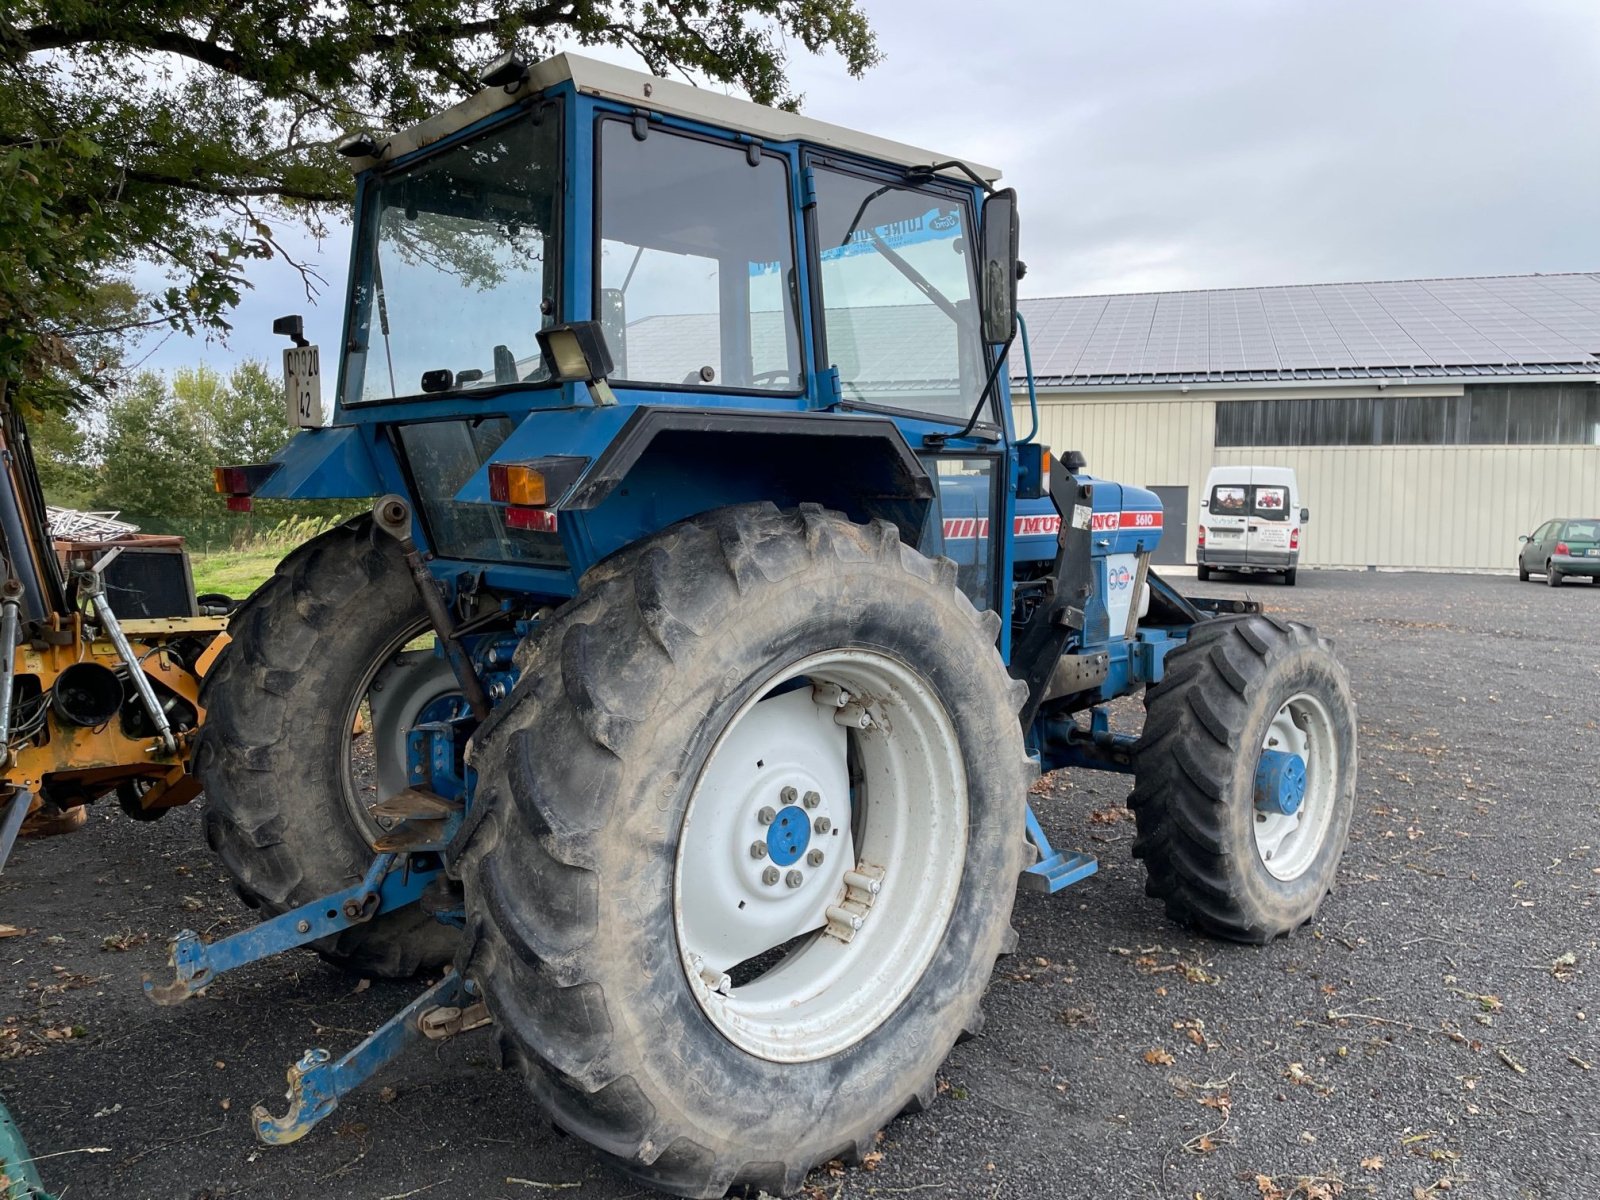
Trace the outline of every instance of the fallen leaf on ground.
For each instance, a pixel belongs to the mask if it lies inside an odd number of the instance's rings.
[[[1377,1172],[1382,1170],[1384,1165],[1384,1159],[1380,1154],[1360,1159],[1360,1166],[1364,1169],[1370,1171]]]
[[[1164,1066],[1173,1065],[1175,1060],[1171,1053],[1160,1047],[1156,1047],[1145,1052],[1142,1057],[1144,1062],[1150,1065],[1160,1065]]]
[[[0,923],[0,938],[7,938],[23,936],[30,932],[28,929],[4,923]]]

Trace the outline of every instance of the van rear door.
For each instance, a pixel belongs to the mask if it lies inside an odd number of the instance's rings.
[[[1280,477],[1262,478],[1253,472],[1249,493],[1250,508],[1246,532],[1246,564],[1280,569],[1290,548],[1290,531],[1294,514],[1292,506],[1293,496],[1288,482]]]
[[[1207,561],[1224,569],[1232,565],[1244,563],[1250,500],[1249,474],[1247,470],[1233,468],[1213,470],[1209,481],[1211,485],[1203,523],[1207,531]]]

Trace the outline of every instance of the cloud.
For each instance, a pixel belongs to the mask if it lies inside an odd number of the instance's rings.
[[[849,79],[836,57],[810,58],[796,45],[791,70],[810,115],[999,166],[1021,194],[1028,295],[1586,269],[1600,267],[1600,224],[1593,219],[1600,167],[1592,146],[1600,103],[1600,7],[1587,2],[1486,3],[1481,0],[1207,0],[1142,0],[1126,4],[1008,0],[866,0],[886,58],[863,81]],[[322,345],[337,340],[349,232],[337,227],[315,259],[331,283],[319,306],[307,308],[294,275],[280,264],[253,268],[254,284],[226,349],[171,338],[151,360],[161,366],[278,354],[270,318],[299,310]]]

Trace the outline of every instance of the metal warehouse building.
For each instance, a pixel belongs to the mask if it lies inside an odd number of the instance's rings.
[[[1600,516],[1600,273],[1576,273],[1032,299],[1023,301],[1038,389],[1042,440],[1059,450],[1081,449],[1093,474],[1155,488],[1165,501],[1168,561],[1193,561],[1199,498],[1209,467],[1228,463],[1295,467],[1312,520],[1305,531],[1303,561],[1312,566],[1511,570],[1519,536],[1552,516]],[[1029,427],[1025,385],[1019,378],[1014,391],[1019,431]]]

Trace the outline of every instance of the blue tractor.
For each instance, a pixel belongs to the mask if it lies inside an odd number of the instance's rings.
[[[264,1141],[293,1141],[408,1043],[489,1024],[550,1119],[637,1180],[680,1196],[719,1196],[737,1186],[788,1195],[819,1162],[863,1154],[886,1121],[931,1103],[941,1060],[980,1024],[979,1002],[998,955],[1010,949],[1016,884],[1053,893],[1094,871],[1092,857],[1055,851],[1027,799],[1039,771],[1075,767],[1128,773],[1149,890],[1180,923],[1226,938],[1266,942],[1310,920],[1332,884],[1351,818],[1356,768],[1354,708],[1346,673],[1313,631],[1238,602],[1187,599],[1149,568],[1163,516],[1153,493],[1092,478],[1077,454],[1055,454],[1013,428],[1018,230],[1016,199],[991,169],[572,55],[529,65],[502,59],[474,97],[409,131],[347,141],[358,181],[353,257],[330,416],[322,415],[320,351],[285,317],[287,399],[303,430],[272,462],[217,470],[234,508],[258,498],[371,500],[371,510],[298,549],[239,611],[201,699],[208,715],[197,753],[208,838],[262,924],[214,944],[180,933],[151,998],[175,1004],[241,963],[301,945],[354,972],[437,981],[342,1059],[314,1050],[290,1069],[290,1112],[254,1114]],[[1143,734],[1113,730],[1107,703],[1144,690]]]

